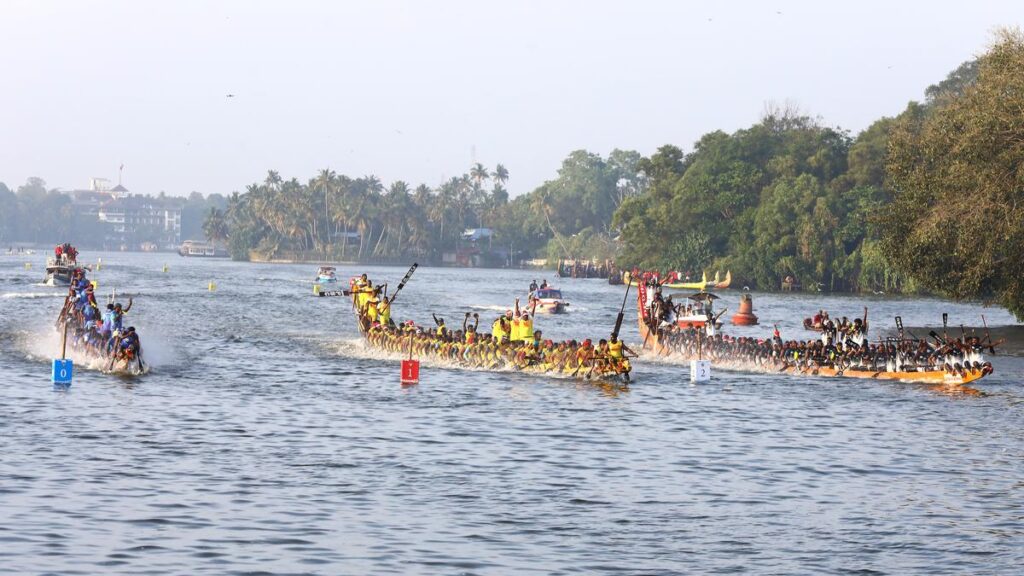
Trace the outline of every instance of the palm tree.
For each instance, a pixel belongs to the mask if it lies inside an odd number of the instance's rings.
[[[203,230],[206,238],[212,242],[215,254],[216,252],[216,245],[218,240],[227,240],[229,231],[226,220],[222,211],[215,207],[211,207],[203,224]]]
[[[508,170],[500,163],[496,165],[494,172],[491,175],[497,187],[499,185],[504,185],[508,181],[509,175]]]
[[[470,169],[470,176],[478,185],[482,185],[483,182],[489,179],[490,175],[485,167],[481,163],[477,163]]]
[[[335,171],[328,169],[322,169],[316,178],[313,182],[314,188],[323,194],[324,204],[325,226],[328,232],[327,242],[324,243],[325,250],[330,241],[330,231],[329,226],[331,222],[330,201],[330,197],[336,188],[336,183],[337,177]]]
[[[563,250],[564,256],[569,256],[569,253],[557,230],[556,230],[551,221],[550,216],[552,210],[551,201],[553,196],[550,189],[547,185],[543,185],[534,192],[534,197],[531,203],[531,210],[539,216],[543,216],[553,237],[557,239]]]

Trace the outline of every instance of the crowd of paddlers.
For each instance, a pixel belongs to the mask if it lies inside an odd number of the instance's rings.
[[[85,270],[79,269],[74,272],[65,302],[57,322],[57,328],[62,331],[66,330],[68,346],[91,358],[103,359],[107,370],[117,367],[138,372],[144,371],[146,366],[142,358],[141,342],[134,326],[125,326],[124,318],[134,304],[129,297],[127,307],[118,302],[109,302],[102,309],[95,294],[95,285],[86,278]]]
[[[364,275],[352,282],[351,292],[361,331],[372,346],[391,352],[429,357],[469,367],[492,369],[508,369],[559,374],[587,378],[620,378],[628,383],[631,366],[627,356],[633,353],[614,333],[607,339],[600,339],[595,346],[591,339],[555,341],[544,338],[542,331],[533,328],[532,310],[521,309],[518,304],[493,321],[490,333],[478,332],[480,318],[478,313],[466,313],[461,328],[449,328],[443,318],[433,315],[434,326],[418,325],[411,320],[395,323],[390,316],[394,296],[390,299]]]
[[[982,350],[994,347],[989,336],[987,342],[978,337],[949,338],[930,331],[930,339],[889,338],[872,343],[868,336],[869,325],[867,307],[862,318],[832,320],[823,310],[805,324],[805,328],[820,330],[820,338],[783,340],[776,325],[771,338],[732,337],[718,333],[709,313],[709,321],[700,326],[675,321],[670,300],[661,298],[660,286],[648,281],[643,288],[655,294],[639,312],[649,334],[654,334],[657,349],[663,354],[672,353],[695,358],[700,356],[754,369],[779,369],[795,368],[813,373],[820,368],[830,368],[842,373],[847,371],[888,372],[942,372],[962,377],[969,375],[986,375],[992,372],[992,365],[983,359]]]
[[[992,364],[983,360],[981,354],[985,347],[980,338],[974,337],[937,342],[890,339],[874,343],[849,339],[833,341],[826,335],[819,339],[803,340],[783,340],[776,328],[773,338],[734,337],[720,334],[708,337],[703,330],[691,327],[662,330],[658,342],[665,350],[689,358],[703,357],[715,361],[726,362],[735,366],[746,365],[753,369],[776,370],[794,368],[814,374],[819,368],[831,368],[839,371],[894,372],[913,372],[940,371],[962,377],[970,373],[979,372],[986,375],[992,372]]]

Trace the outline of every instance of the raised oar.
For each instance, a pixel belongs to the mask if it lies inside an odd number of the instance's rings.
[[[623,321],[624,317],[624,310],[630,289],[631,283],[627,283],[627,285],[620,311],[617,316],[615,326],[612,333],[612,336],[617,339],[620,331],[621,325]]]
[[[943,324],[943,334],[944,340],[948,341],[949,337],[947,331],[948,317],[948,313],[943,312],[942,316]]]
[[[418,263],[414,263],[399,284],[394,293],[390,298],[389,303],[393,304],[398,295],[404,287],[412,275],[418,267]]]
[[[981,316],[985,330],[987,340],[989,344],[989,349],[991,354],[995,355],[994,345],[992,341],[991,335],[984,315],[982,314]]]

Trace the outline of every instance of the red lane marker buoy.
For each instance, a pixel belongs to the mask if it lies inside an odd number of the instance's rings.
[[[416,385],[419,381],[419,372],[420,364],[418,360],[410,359],[401,361],[401,385]]]

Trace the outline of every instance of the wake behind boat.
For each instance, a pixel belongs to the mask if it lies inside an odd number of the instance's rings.
[[[386,286],[374,286],[365,274],[349,283],[360,332],[372,347],[389,352],[432,358],[466,368],[493,370],[506,370],[629,384],[631,366],[626,354],[631,351],[615,335],[594,345],[590,339],[579,342],[572,340],[557,342],[543,338],[542,331],[533,329],[532,310],[519,309],[518,303],[491,324],[491,334],[479,332],[479,314],[466,313],[461,329],[449,329],[442,318],[434,317],[435,327],[418,326],[411,320],[396,324],[391,317],[393,302],[415,269],[414,265],[389,300]]]

